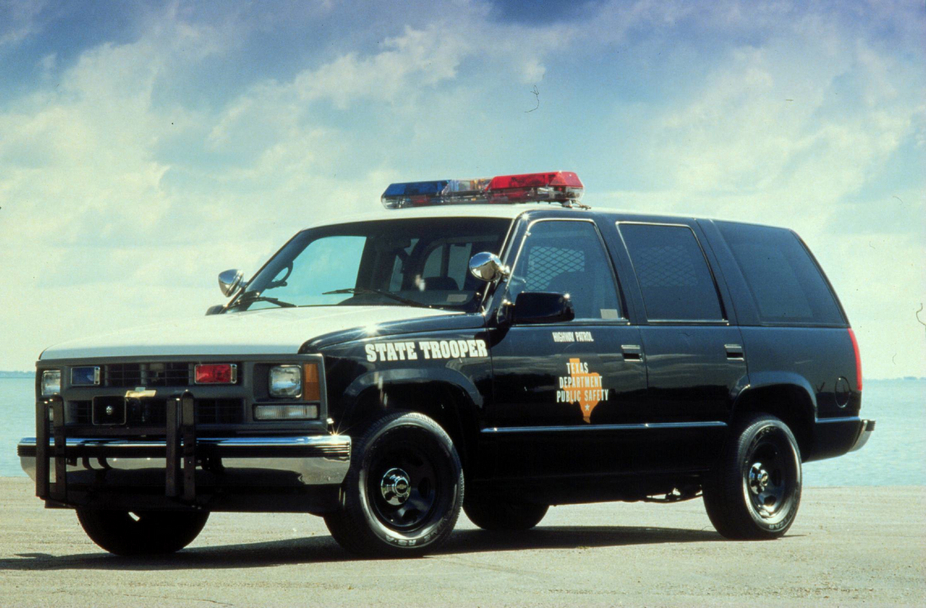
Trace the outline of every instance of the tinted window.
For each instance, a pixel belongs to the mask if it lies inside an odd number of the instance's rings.
[[[516,302],[516,295],[523,291],[543,291],[570,294],[576,313],[576,318],[595,319],[614,319],[620,317],[617,294],[610,263],[595,226],[591,222],[577,221],[541,221],[532,225],[524,243],[509,283],[508,299]]]
[[[724,317],[714,281],[703,252],[692,230],[686,227],[647,225],[621,224],[620,231],[627,246],[643,296],[647,318],[651,320],[723,320]]]
[[[845,325],[845,321],[836,301],[821,272],[799,239],[790,230],[717,222],[717,226],[730,248],[744,276],[758,310],[761,323],[785,323],[789,322]]]

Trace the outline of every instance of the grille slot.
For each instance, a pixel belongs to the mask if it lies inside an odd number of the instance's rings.
[[[75,424],[91,424],[92,420],[92,401],[87,400],[87,401],[82,400],[80,401],[72,401],[68,402],[68,408],[69,410],[66,415],[67,420]]]
[[[243,405],[241,400],[231,399],[202,399],[196,401],[196,422],[199,424],[230,424],[241,423],[243,420]]]
[[[195,404],[196,424],[239,424],[244,422],[244,408],[243,401],[239,399],[196,399]],[[129,403],[126,410],[126,426],[153,426],[160,427],[166,425],[166,413],[167,401],[160,399],[146,399]],[[69,401],[67,419],[69,424],[83,425],[92,425],[92,401]]]
[[[156,363],[139,363],[111,364],[104,366],[105,385],[111,387],[123,387],[132,388],[138,386],[154,387],[177,386],[187,386],[192,384],[192,364],[173,362],[158,362]]]

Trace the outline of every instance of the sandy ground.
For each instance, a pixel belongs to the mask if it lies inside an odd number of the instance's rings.
[[[479,531],[463,517],[448,545],[437,555],[415,560],[367,561],[354,559],[332,542],[320,518],[296,515],[216,514],[189,549],[169,558],[123,559],[102,552],[85,537],[72,511],[44,510],[27,479],[0,478],[0,606],[304,606],[349,605],[353,606],[698,605],[926,605],[926,487],[839,488],[806,488],[800,513],[787,538],[771,542],[729,542],[713,532],[700,500],[675,505],[611,504],[555,507],[535,531],[511,536]]]

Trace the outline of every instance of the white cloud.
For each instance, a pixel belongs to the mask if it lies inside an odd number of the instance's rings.
[[[352,101],[365,99],[393,101],[419,86],[432,87],[444,81],[455,77],[461,60],[472,52],[472,47],[465,37],[441,24],[435,24],[424,30],[406,29],[402,36],[386,39],[383,44],[384,50],[372,56],[362,58],[356,53],[349,53],[315,70],[306,71],[297,76],[293,83],[296,94],[303,100],[330,99],[338,108],[345,109]]]

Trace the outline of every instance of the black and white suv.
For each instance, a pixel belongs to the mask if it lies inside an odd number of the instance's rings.
[[[550,505],[598,501],[681,500],[702,496],[716,530],[730,538],[772,538],[785,534],[799,509],[802,462],[834,457],[862,446],[875,424],[859,417],[862,381],[857,344],[841,304],[805,244],[790,230],[722,221],[618,213],[579,205],[582,186],[576,174],[560,172],[477,180],[392,184],[383,197],[386,213],[324,224],[299,232],[246,283],[239,271],[222,273],[219,284],[231,300],[199,318],[53,346],[37,361],[36,437],[22,440],[18,452],[47,507],[72,508],[94,542],[116,554],[166,553],[181,549],[196,537],[212,511],[289,511],[322,515],[338,543],[357,554],[414,555],[433,550],[450,535],[462,508],[475,524],[488,530],[528,529],[539,523]]]

